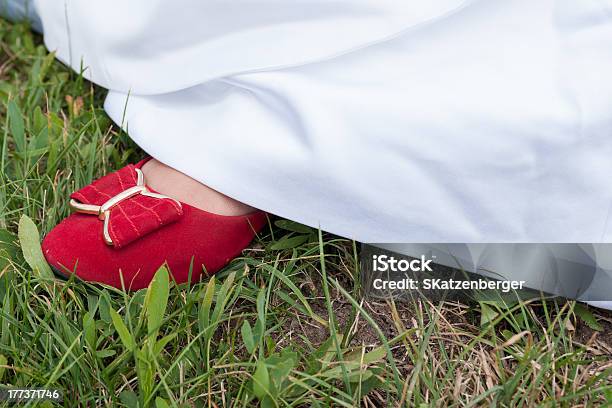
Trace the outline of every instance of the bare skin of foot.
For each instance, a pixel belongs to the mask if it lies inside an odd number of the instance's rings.
[[[226,196],[218,191],[214,190],[178,171],[154,159],[150,159],[142,168],[147,185],[158,192],[200,209],[213,213],[232,216],[235,215],[243,215],[255,211],[256,209]]]

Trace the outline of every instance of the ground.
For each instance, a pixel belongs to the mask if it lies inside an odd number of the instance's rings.
[[[69,193],[110,171],[140,159],[143,153],[108,119],[102,108],[104,92],[57,62],[25,24],[13,25],[0,19],[0,122],[1,126],[0,187],[0,383],[17,387],[46,387],[63,389],[65,406],[303,406],[553,406],[603,406],[612,403],[612,314],[570,301],[540,299],[507,305],[416,301],[403,303],[362,298],[358,261],[359,244],[276,218],[243,254],[214,278],[191,286],[167,285],[167,270],[161,269],[150,289],[127,294],[111,289],[53,277],[37,254],[39,239],[68,213],[67,200]]]

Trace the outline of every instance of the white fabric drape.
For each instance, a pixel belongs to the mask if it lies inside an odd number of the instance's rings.
[[[236,199],[287,218],[364,242],[612,242],[612,0],[486,0],[476,1],[440,0],[421,2],[398,0],[219,0],[144,1],[38,0],[35,5],[42,19],[46,46],[74,68],[86,67],[85,76],[110,90],[105,106],[110,116],[125,127],[138,145],[163,162]]]

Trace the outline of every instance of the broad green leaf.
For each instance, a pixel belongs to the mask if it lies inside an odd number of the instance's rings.
[[[348,378],[351,383],[356,383],[364,381],[372,377],[373,374],[371,370],[366,369],[362,371],[354,371],[350,373],[349,372]]]
[[[153,381],[155,369],[149,351],[148,341],[147,344],[143,345],[142,349],[135,349],[134,351],[136,363],[136,371],[138,378],[139,391],[143,399],[147,399],[150,395],[154,386]]]
[[[227,276],[217,295],[215,307],[213,311],[212,318],[212,322],[214,323],[218,322],[219,319],[225,309],[225,307],[232,291],[232,287],[235,277],[236,273],[233,272]]]
[[[39,233],[37,227],[31,219],[24,214],[19,221],[18,234],[24,258],[33,271],[36,276],[46,278],[53,278],[53,273],[44,257],[41,249]]]
[[[40,70],[38,74],[38,81],[43,82],[49,69],[54,62],[55,60],[55,51],[52,51],[45,57],[41,65]]]
[[[356,382],[370,378],[372,374],[370,370],[361,367],[358,363],[352,362],[348,362],[341,365],[337,365],[321,373],[321,377],[325,378],[340,379],[344,378],[344,370],[348,371],[348,378],[350,382]]]
[[[100,317],[102,321],[108,324],[112,323],[111,314],[110,316],[111,302],[110,297],[107,291],[103,291],[99,298],[99,305],[98,310],[99,308]]]
[[[0,381],[2,381],[4,375],[5,369],[6,368],[1,366],[5,366],[8,364],[8,360],[7,359],[4,355],[0,354]]]
[[[10,101],[8,104],[7,114],[11,131],[17,152],[21,152],[25,151],[26,144],[25,137],[25,127],[22,113],[15,101]]]
[[[9,319],[2,317],[0,320],[0,344],[9,344],[9,338],[12,334],[11,325]],[[4,316],[11,316],[13,311],[12,302],[12,297],[5,295],[3,300],[2,307],[0,311]]]
[[[265,363],[262,359],[258,360],[255,373],[253,375],[253,389],[254,393],[259,400],[263,399],[270,391],[270,380],[268,371]]]
[[[169,406],[167,402],[162,398],[160,397],[156,397],[155,402],[156,408],[168,408]]]
[[[271,380],[275,384],[277,389],[282,388],[283,382],[290,373],[291,371],[296,365],[299,360],[297,353],[291,351],[287,348],[282,350],[281,355],[275,354],[267,359],[267,364],[270,368],[269,371]]]
[[[259,340],[264,340],[265,326],[265,322],[259,319],[257,319],[257,320],[254,327],[253,328],[253,337],[254,341],[259,342],[261,341]],[[263,348],[263,343],[262,346]]]
[[[574,313],[590,328],[595,331],[601,331],[604,329],[592,313],[583,305],[577,302],[574,307]]]
[[[254,354],[253,353],[255,349],[255,342],[253,336],[252,328],[247,320],[245,320],[241,328],[241,332],[242,338],[246,348],[249,353],[250,354]]]
[[[200,332],[207,329],[210,323],[210,313],[213,299],[215,291],[215,278],[213,275],[206,286],[206,290],[200,307],[198,320]]]
[[[116,351],[114,350],[109,350],[108,349],[104,350],[96,351],[95,354],[98,358],[106,358],[114,356],[116,353]]]
[[[154,349],[153,350],[155,356],[159,355],[166,345],[177,336],[176,332],[168,335],[164,337],[155,343]]]
[[[169,275],[166,267],[162,266],[156,273],[147,290],[145,301],[145,308],[147,316],[147,326],[149,335],[155,337],[162,323],[167,305],[169,293]]]
[[[48,149],[48,142],[49,144],[48,135],[48,130],[45,126],[36,136],[31,143],[33,149],[38,150],[45,153]],[[31,156],[33,156],[40,153],[31,152]]]
[[[307,234],[314,233],[314,230],[311,228],[302,224],[293,221],[285,220],[277,220],[275,223],[276,226],[282,229],[303,234]]]
[[[282,250],[294,248],[299,246],[306,242],[310,239],[308,235],[298,235],[293,237],[285,236],[273,243],[270,247],[271,250]]]
[[[87,345],[93,350],[95,350],[96,342],[96,335],[95,322],[90,312],[86,312],[83,317],[83,327],[84,337]]]
[[[360,350],[354,352],[347,355],[342,365],[337,365],[321,374],[323,377],[341,379],[344,374],[343,368],[348,371],[348,378],[350,382],[364,381],[370,378],[374,374],[369,370],[365,366],[384,359],[387,355],[386,348],[379,346],[371,351],[362,355]]]
[[[380,346],[362,355],[361,350],[358,350],[347,355],[346,354],[345,360],[350,361],[357,362],[361,364],[370,364],[382,360],[387,357],[387,353],[385,348],[382,346]]]
[[[495,318],[499,315],[498,312],[486,303],[484,302],[479,302],[479,303],[481,307],[481,318],[480,323],[481,327],[482,327],[490,323],[495,320]]]
[[[264,326],[265,328],[266,312],[266,291],[265,287],[261,287],[259,291],[257,297],[257,311],[258,319]]]
[[[233,283],[235,276],[235,271],[229,275],[227,277],[216,295],[216,304],[211,314],[210,309],[213,295],[216,288],[212,279],[209,283],[199,312],[198,322],[201,330],[206,331],[206,333],[203,338],[209,342],[221,319],[227,303],[231,296],[233,289]]]
[[[312,353],[313,360],[322,363],[327,363],[331,361],[336,354],[336,350],[333,336],[329,336],[327,340],[320,345],[319,348]],[[336,333],[336,338],[339,344],[342,342],[343,336],[341,333]],[[324,367],[328,364],[323,364]]]
[[[382,360],[386,358],[387,357],[387,353],[386,349],[382,346],[380,346],[376,348],[369,352],[364,355],[363,359],[360,359],[363,363],[370,364],[374,362]]]
[[[379,370],[371,370],[373,375],[366,379],[362,378],[359,384],[359,388],[362,395],[368,395],[372,390],[377,389],[380,391],[387,390],[391,388],[389,383],[385,381],[380,374],[385,372],[385,370]]]
[[[19,246],[16,243],[18,239],[15,235],[10,232],[6,230],[0,229],[0,271],[4,269],[9,263],[12,260],[16,260],[18,253]]]
[[[20,153],[22,152],[14,152],[15,157],[16,157],[22,160],[33,157],[40,156],[47,153],[48,151],[48,147],[44,147],[42,148],[30,149],[26,152]]]
[[[131,408],[137,408],[139,407],[139,403],[137,394],[130,390],[124,390],[119,394],[119,398],[120,400],[126,407]]]
[[[46,116],[44,115],[40,106],[36,106],[33,111],[32,116],[32,131],[35,133],[39,133],[44,129],[48,129],[48,122]]]
[[[121,341],[127,350],[132,351],[135,349],[135,345],[134,340],[132,336],[129,332],[126,326],[121,317],[114,309],[110,308],[110,313],[113,324],[119,336]]]

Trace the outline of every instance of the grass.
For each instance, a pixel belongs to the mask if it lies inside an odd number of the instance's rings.
[[[414,302],[406,303],[361,299],[357,243],[278,219],[242,255],[214,278],[190,287],[167,285],[167,271],[162,268],[149,289],[127,294],[112,289],[53,278],[37,255],[38,231],[43,235],[68,213],[67,200],[69,193],[110,171],[141,158],[142,152],[107,117],[101,107],[105,93],[55,61],[26,25],[0,21],[0,122],[1,128],[0,189],[0,383],[18,387],[55,387],[65,391],[64,406],[288,406],[536,406],[601,406],[612,404],[612,315],[571,302],[540,300],[509,305]]]

